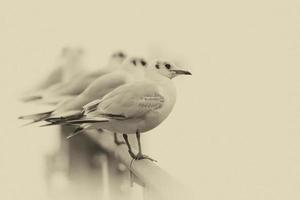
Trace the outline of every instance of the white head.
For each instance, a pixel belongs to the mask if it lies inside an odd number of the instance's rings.
[[[63,81],[67,81],[75,75],[79,73],[83,69],[84,65],[84,51],[82,48],[70,47],[64,47],[61,52],[60,58],[59,60],[59,64],[62,68],[63,70]]]
[[[146,68],[148,63],[147,64],[146,60],[140,57],[131,57],[127,59],[124,63],[125,66],[128,66],[136,68],[140,68],[144,69]]]
[[[124,71],[127,73],[125,74],[130,74],[130,77],[135,77],[136,79],[143,78],[145,74],[145,71],[147,67],[147,63],[145,60],[145,59],[138,57],[131,57],[127,59],[123,62],[123,63],[119,68],[119,70]]]
[[[71,53],[72,49],[70,47],[66,46],[67,47],[63,47],[61,50],[60,56],[62,57],[66,57],[67,56]]]
[[[82,64],[82,59],[84,55],[84,51],[83,49],[78,47],[79,48],[69,47],[64,47],[63,49],[62,47],[60,58],[61,56],[61,63],[63,63],[63,65],[73,66],[77,67],[75,66]]]
[[[78,48],[73,48],[70,55],[70,60],[71,58],[72,63],[76,64],[76,63],[80,65],[81,64],[82,64],[85,53],[83,48],[77,47]]]
[[[119,65],[123,63],[127,56],[123,51],[117,51],[111,55],[108,65],[112,66]]]
[[[152,70],[156,71],[160,74],[170,79],[171,79],[177,76],[182,75],[193,75],[188,71],[184,70],[178,67],[173,63],[164,61],[155,61],[148,67]]]

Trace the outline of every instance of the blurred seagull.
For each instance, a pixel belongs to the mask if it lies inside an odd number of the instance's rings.
[[[103,68],[99,70],[91,72],[82,72],[81,74],[77,74],[71,78],[65,79],[68,81],[63,81],[53,85],[44,90],[39,91],[39,92],[32,95],[31,100],[38,100],[43,103],[48,104],[57,104],[69,98],[79,94],[85,90],[89,84],[99,77],[109,73],[119,68],[122,63],[126,58],[126,54],[121,51],[117,51],[111,56],[109,61],[107,65]]]
[[[72,79],[71,78],[75,77],[83,71],[83,66],[82,59],[84,52],[82,48],[76,48],[67,47],[63,48],[59,57],[59,63],[57,68],[52,71],[48,77],[33,89],[31,91],[27,91],[26,94],[21,97],[21,101],[27,102],[41,99],[44,92],[49,90],[52,88],[58,88],[61,83],[67,82]]]
[[[29,123],[39,122],[39,121],[45,120],[51,123],[46,125],[51,125],[62,124],[65,120],[76,119],[81,118],[83,113],[82,110],[83,106],[90,102],[103,97],[105,95],[110,92],[114,89],[124,84],[144,78],[144,74],[147,63],[144,59],[140,58],[130,58],[117,70],[108,74],[102,76],[98,78],[92,83],[79,95],[75,97],[69,99],[59,104],[56,109],[46,112],[23,116],[19,117],[19,119],[28,119],[33,121]]]
[[[103,98],[85,105],[83,111],[83,115],[81,119],[73,120],[67,120],[68,124],[80,125],[80,131],[82,131],[92,127],[96,129],[105,129],[115,133],[123,133],[123,137],[128,147],[128,151],[132,158],[139,160],[144,159],[155,160],[143,154],[140,139],[140,133],[146,132],[156,127],[165,120],[172,110],[176,100],[176,89],[171,79],[179,75],[191,75],[190,72],[180,69],[175,65],[171,63],[158,61],[151,65],[147,70],[144,79],[122,85],[104,96]],[[127,134],[135,134],[138,142],[138,153],[134,154],[130,145]]]
[[[127,56],[124,52],[120,51],[118,51],[113,54],[112,55],[107,65],[103,68],[99,70],[87,73],[82,74],[74,78],[67,82],[61,84],[56,87],[52,88],[43,95],[43,100],[47,103],[49,103],[56,104],[69,97],[72,96],[78,95],[84,91],[93,81],[102,76],[110,73],[120,68],[121,64],[123,63]]]

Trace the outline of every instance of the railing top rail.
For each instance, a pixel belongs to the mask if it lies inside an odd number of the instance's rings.
[[[167,172],[161,168],[155,163],[149,160],[141,160],[132,162],[132,159],[128,153],[127,145],[121,145],[117,146],[114,144],[112,135],[110,133],[106,132],[100,134],[95,131],[88,131],[86,134],[101,147],[106,150],[109,154],[114,156],[132,172],[141,184],[145,187],[147,195],[153,197],[150,199],[181,199],[186,198],[186,192],[183,185],[181,184]]]

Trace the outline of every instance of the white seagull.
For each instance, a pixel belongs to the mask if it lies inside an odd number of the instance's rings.
[[[48,103],[51,103],[56,104],[69,97],[75,96],[80,94],[81,93],[95,80],[100,77],[110,73],[120,68],[121,64],[123,63],[127,56],[124,52],[120,51],[116,51],[118,52],[113,53],[109,61],[105,67],[99,70],[87,73],[84,73],[68,81],[57,86],[52,88],[43,95],[43,99]]]
[[[83,67],[82,58],[84,53],[83,49],[79,48],[76,48],[66,47],[62,49],[58,62],[59,62],[57,67],[39,84],[33,89],[31,91],[27,91],[26,94],[21,97],[21,100],[25,102],[40,100],[41,100],[42,96],[46,91],[50,91],[56,88],[59,88],[62,83],[65,83],[69,81],[83,72]]]
[[[123,133],[123,137],[128,147],[129,154],[135,159],[149,159],[153,161],[153,159],[143,154],[140,141],[140,133],[146,132],[156,127],[165,120],[172,110],[176,100],[176,89],[171,79],[179,75],[191,75],[190,72],[180,69],[175,65],[168,62],[160,62],[158,61],[148,67],[143,80],[140,80],[120,86],[100,99],[84,106],[84,114],[82,118],[77,120],[68,120],[68,123],[81,126],[81,131],[91,127],[98,129],[105,129],[115,133]],[[132,150],[128,140],[127,134],[135,134],[138,142],[138,153],[135,155]]]
[[[40,90],[39,92],[34,94],[32,100],[38,100],[43,103],[48,104],[53,104],[55,105],[61,103],[61,102],[77,95],[84,91],[90,83],[92,83],[95,79],[104,75],[110,73],[115,70],[118,69],[125,59],[127,55],[121,51],[118,51],[111,55],[107,65],[103,68],[92,72],[81,72],[80,74],[72,75],[67,79],[51,86],[44,90]],[[77,63],[73,62],[74,69]],[[71,72],[66,74],[72,74]],[[69,68],[73,67],[71,65]]]

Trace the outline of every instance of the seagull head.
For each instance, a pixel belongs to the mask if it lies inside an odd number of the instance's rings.
[[[80,47],[76,47],[78,48],[72,48],[70,54],[71,60],[73,60],[73,62],[80,62],[82,59],[84,55],[84,49]]]
[[[69,56],[67,55],[71,52],[71,48],[67,46],[66,46],[61,49],[61,53],[60,56],[62,57]]]
[[[151,69],[152,68],[160,74],[171,79],[177,76],[182,75],[192,75],[191,72],[184,70],[175,65],[174,63],[162,61],[156,61],[151,65]]]
[[[69,66],[73,68],[76,67],[78,67],[82,65],[84,55],[84,51],[82,48],[78,47],[79,48],[73,47],[64,47],[61,52],[60,59],[61,65],[65,66]]]
[[[109,63],[114,65],[115,64],[119,64],[124,63],[122,62],[126,59],[127,55],[122,51],[118,51],[114,52],[111,56]]]
[[[147,67],[147,62],[144,58],[138,57],[132,57],[128,59],[127,62],[128,65],[131,66],[139,68],[143,68]]]

